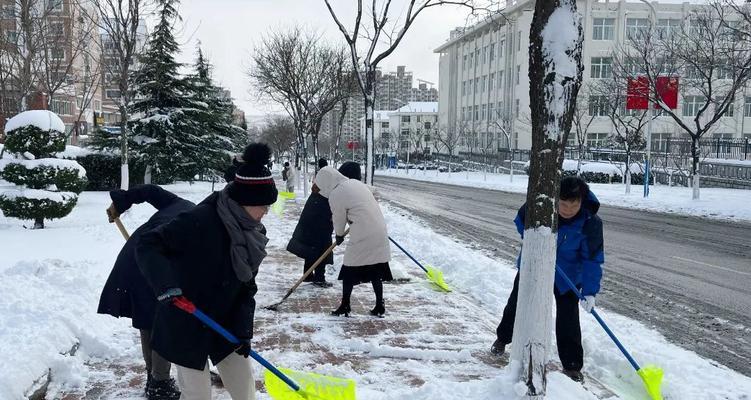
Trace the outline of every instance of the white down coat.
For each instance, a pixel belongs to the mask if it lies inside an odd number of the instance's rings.
[[[316,177],[316,184],[320,190],[320,194],[329,200],[334,228],[336,235],[342,236],[348,222],[350,226],[350,232],[343,263],[344,265],[354,267],[389,262],[391,254],[387,231],[383,215],[380,208],[373,195],[366,185],[357,180],[347,178],[330,166],[320,169]]]

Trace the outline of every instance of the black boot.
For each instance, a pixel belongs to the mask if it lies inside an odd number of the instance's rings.
[[[377,316],[383,318],[385,313],[385,306],[383,302],[380,302],[376,304],[375,308],[370,311],[370,315]]]
[[[577,370],[565,369],[561,372],[567,376],[574,381],[579,383],[583,383],[584,381],[584,377],[580,370]]]
[[[146,395],[148,400],[178,400],[181,394],[173,378],[158,381],[157,380],[151,379],[148,386]]]
[[[335,316],[339,316],[343,315],[348,318],[351,311],[350,305],[348,304],[341,304],[337,309],[332,311],[331,315]]]
[[[507,344],[502,342],[498,339],[496,339],[492,346],[490,350],[492,354],[499,356],[503,355],[505,353],[505,349]]]

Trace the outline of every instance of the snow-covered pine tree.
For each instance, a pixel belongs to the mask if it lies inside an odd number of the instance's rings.
[[[0,160],[0,177],[18,187],[0,193],[0,207],[7,216],[34,221],[34,229],[44,229],[44,219],[55,219],[64,217],[71,212],[77,201],[78,195],[85,187],[87,182],[85,169],[75,161],[54,158],[54,153],[65,150],[66,137],[64,124],[56,114],[45,110],[34,110],[20,113],[7,122],[5,128],[6,137],[5,150],[13,153],[14,158]]]
[[[196,173],[212,170],[219,172],[223,171],[230,163],[233,155],[241,152],[247,143],[247,134],[243,129],[233,124],[232,119],[232,112],[234,107],[231,100],[223,95],[222,88],[214,85],[211,75],[212,66],[205,57],[199,45],[193,73],[185,79],[185,100],[191,102],[191,106],[186,108],[186,113],[199,129],[196,133],[200,137],[202,144],[199,158],[202,171],[197,171]]]
[[[544,398],[546,390],[546,366],[551,345],[553,288],[554,284],[558,225],[557,210],[564,148],[570,128],[582,77],[582,27],[575,0],[537,0],[530,31],[529,68],[532,127],[532,142],[527,199],[527,209],[523,239],[517,309],[513,334],[512,359],[519,363],[520,380],[527,385],[526,398]]]
[[[199,128],[185,111],[194,105],[185,96],[185,81],[177,74],[181,64],[175,60],[175,54],[180,50],[173,33],[173,23],[180,18],[176,8],[178,0],[159,0],[159,20],[147,44],[147,49],[141,57],[141,68],[135,79],[137,97],[132,106],[130,125],[134,140],[138,143],[138,151],[147,167],[145,181],[150,183],[152,174],[160,182],[170,182],[177,178],[192,179],[192,174],[199,164],[202,140],[198,134]]]

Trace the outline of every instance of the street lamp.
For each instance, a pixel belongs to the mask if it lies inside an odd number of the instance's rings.
[[[649,196],[649,187],[651,163],[652,124],[653,118],[653,108],[650,100],[647,105],[648,108],[648,115],[647,136],[645,165],[644,182],[644,188],[643,195],[645,198]],[[654,30],[657,20],[657,16],[655,8],[648,0],[639,0],[650,7],[651,16],[649,30],[649,45],[654,46]],[[630,165],[626,165],[626,172],[630,174]],[[650,84],[649,91],[653,90],[653,84]],[[654,58],[654,49],[652,48],[651,50]],[[647,65],[647,74],[649,74],[648,67]]]

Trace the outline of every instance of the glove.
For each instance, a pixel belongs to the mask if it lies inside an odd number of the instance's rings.
[[[171,304],[175,298],[182,296],[182,292],[180,288],[170,288],[157,297],[158,301],[164,304]]]
[[[112,223],[121,215],[117,210],[114,204],[114,203],[108,207],[106,211],[108,218],[109,222]]]
[[[338,246],[342,244],[344,240],[344,237],[342,236],[338,236],[337,234],[336,239],[336,245]]]
[[[236,353],[246,358],[248,358],[250,353],[251,348],[250,341],[248,340],[242,340],[242,343],[235,349],[235,353]]]
[[[584,299],[580,301],[579,305],[583,308],[582,309],[589,313],[590,312],[594,309],[595,305],[595,296],[589,295],[585,296],[584,295]]]

